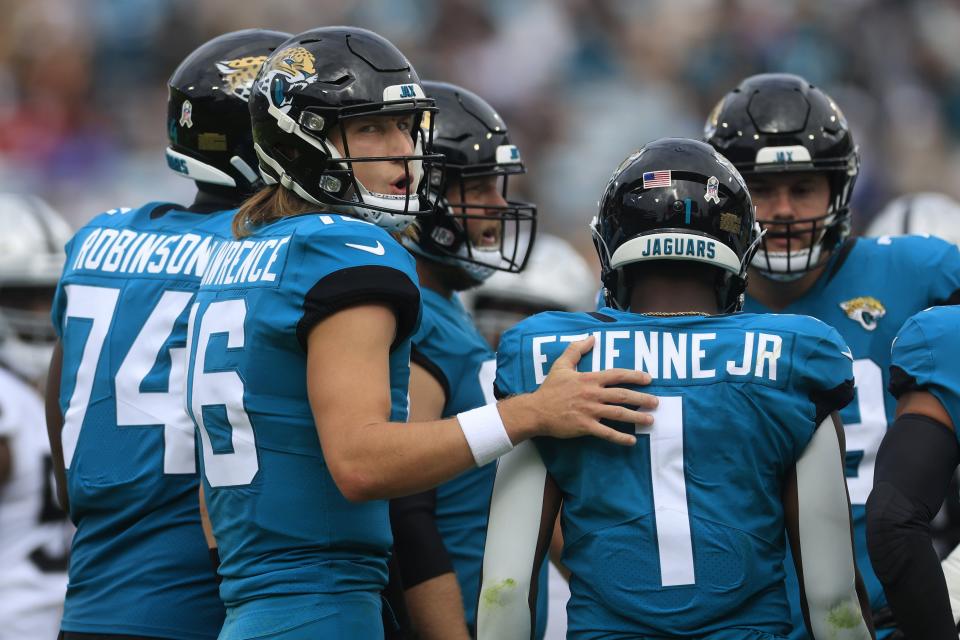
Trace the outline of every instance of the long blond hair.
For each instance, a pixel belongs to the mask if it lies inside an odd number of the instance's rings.
[[[327,207],[308,202],[290,190],[277,184],[265,187],[243,202],[232,221],[232,232],[235,238],[240,239],[251,235],[256,227],[285,217],[304,213],[326,211]],[[403,236],[417,241],[419,237],[419,229],[417,223],[412,223],[403,232],[390,234],[399,242]]]
[[[321,211],[325,207],[308,202],[290,190],[275,184],[265,187],[243,202],[232,221],[232,231],[234,236],[239,239],[249,236],[256,227],[285,217],[313,211]]]

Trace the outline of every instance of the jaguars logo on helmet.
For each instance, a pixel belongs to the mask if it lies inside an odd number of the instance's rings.
[[[221,75],[224,85],[224,90],[246,102],[248,102],[251,88],[260,68],[268,56],[250,56],[217,62],[217,68]]]

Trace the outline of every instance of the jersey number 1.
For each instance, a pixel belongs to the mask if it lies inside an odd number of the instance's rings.
[[[659,397],[659,406],[653,411],[655,426],[636,426],[636,434],[649,436],[651,479],[661,577],[661,583],[663,587],[694,584],[695,580],[691,530],[689,518],[684,469],[683,406],[682,397]]]

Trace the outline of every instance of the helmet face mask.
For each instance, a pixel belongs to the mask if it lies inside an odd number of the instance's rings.
[[[766,277],[778,280],[794,280],[825,264],[834,249],[848,237],[850,232],[850,199],[859,168],[859,154],[845,117],[834,101],[822,91],[799,76],[787,74],[761,74],[748,78],[718,102],[708,118],[704,130],[704,140],[727,157],[749,181],[753,177],[816,172],[825,175],[829,186],[828,205],[819,217],[796,221],[760,220],[767,232],[767,239],[752,264]],[[787,250],[768,247],[772,241],[788,245]]]
[[[510,200],[508,195],[509,177],[526,172],[522,166],[515,165],[509,168],[496,170],[448,171],[447,193],[440,201],[440,210],[429,237],[435,252],[444,252],[446,256],[455,260],[480,283],[497,271],[519,273],[527,264],[536,232],[536,207],[530,203]],[[496,181],[496,186],[490,186],[485,190],[494,189],[502,204],[493,204],[477,201],[491,198],[471,198],[471,186],[486,179]],[[478,229],[481,236],[488,235],[490,242],[477,242]],[[456,246],[455,253],[450,252]]]
[[[355,216],[396,232],[402,230],[416,217],[433,213],[426,188],[443,157],[428,152],[433,138],[434,102],[424,95],[415,72],[400,52],[383,38],[363,29],[333,27],[312,30],[288,40],[266,61],[257,78],[250,105],[256,149],[265,183],[282,185],[309,202]],[[409,117],[410,152],[393,155],[388,148],[366,155],[351,150],[350,124],[356,120],[382,117],[386,120]],[[385,170],[379,163],[397,165],[395,188],[383,193],[363,183],[358,174]]]
[[[629,308],[632,283],[625,277],[624,268],[634,263],[679,260],[715,266],[714,286],[719,309],[724,312],[738,311],[742,305],[749,265],[761,239],[751,199],[741,176],[728,161],[707,145],[693,140],[666,138],[649,143],[622,163],[611,177],[600,203],[599,213],[591,225],[595,245],[601,265],[601,276],[608,305],[622,309]]]
[[[424,88],[436,101],[440,112],[436,121],[434,148],[445,157],[443,179],[434,179],[429,187],[438,197],[434,216],[418,220],[419,239],[405,242],[414,253],[440,263],[456,267],[468,275],[474,285],[483,282],[496,272],[518,273],[523,270],[528,260],[536,233],[536,206],[530,203],[513,200],[508,196],[511,177],[526,173],[518,148],[510,142],[506,125],[494,109],[479,96],[456,85],[437,82],[424,82]]]

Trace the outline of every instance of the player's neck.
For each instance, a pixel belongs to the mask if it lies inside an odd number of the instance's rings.
[[[695,312],[709,314],[719,314],[716,294],[712,287],[704,284],[702,280],[680,279],[667,276],[647,276],[636,282],[632,288],[630,300],[630,310],[635,313],[676,313]]]
[[[428,289],[445,297],[448,298],[452,295],[453,290],[450,286],[446,284],[433,263],[416,256],[416,268],[421,287]]]
[[[778,281],[766,277],[756,269],[751,267],[748,282],[748,294],[773,312],[779,312],[804,295],[814,286],[826,268],[826,263],[824,265],[810,271],[797,280],[791,281]]]

